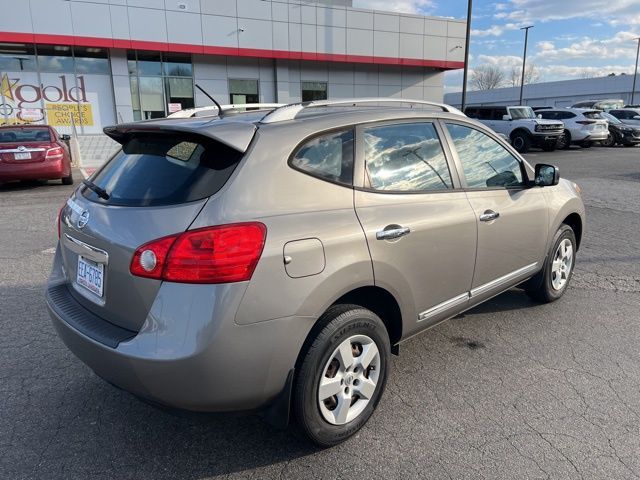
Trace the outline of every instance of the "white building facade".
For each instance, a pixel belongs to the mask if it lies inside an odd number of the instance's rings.
[[[212,104],[194,85],[198,84],[221,103],[288,102],[317,99],[374,96],[442,100],[444,71],[463,67],[465,21],[352,8],[350,0],[327,0],[320,2],[284,0],[0,0],[7,4],[0,19],[0,123],[48,122],[64,133],[72,129],[82,134],[99,134],[106,125],[142,119],[162,117],[178,109]]]

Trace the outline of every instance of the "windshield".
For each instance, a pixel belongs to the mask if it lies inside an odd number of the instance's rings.
[[[610,122],[609,123],[615,124],[619,124],[622,123],[621,121],[612,115],[606,112],[601,112],[601,114],[600,115]]]
[[[520,119],[533,119],[537,117],[531,107],[513,107],[508,109],[511,116],[511,118],[515,120]]]
[[[17,143],[40,142],[51,142],[51,136],[48,128],[4,128],[0,130],[0,143]]]

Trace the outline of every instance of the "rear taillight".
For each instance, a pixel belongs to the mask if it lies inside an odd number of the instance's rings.
[[[597,122],[593,120],[579,120],[575,122],[582,125],[589,125],[594,124]]]
[[[52,147],[54,148],[49,148],[46,152],[45,160],[49,160],[53,161],[60,160],[64,157],[64,151],[62,147]]]
[[[266,227],[261,223],[253,222],[205,228],[189,231],[150,242],[138,248],[134,254],[130,268],[132,275],[183,283],[227,283],[245,281],[250,279],[261,256],[266,235]]]

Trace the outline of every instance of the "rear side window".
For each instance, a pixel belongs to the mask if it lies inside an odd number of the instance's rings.
[[[541,116],[541,118],[546,119],[556,119],[560,116],[558,112],[548,111],[539,111],[535,113]]]
[[[104,200],[91,190],[85,187],[82,193],[85,197],[98,203],[123,206],[153,206],[177,204],[198,200],[213,195],[225,184],[241,158],[242,154],[218,142],[201,137],[162,135],[155,134],[134,137],[124,143],[122,148],[91,180],[108,193],[110,199]]]
[[[333,182],[351,186],[353,179],[353,162],[354,152],[353,141],[354,137],[353,130],[334,132],[315,137],[302,145],[296,152],[290,162],[290,166],[316,177]]]
[[[365,167],[369,186],[376,190],[394,192],[424,192],[451,189],[453,184],[441,143],[433,123],[405,123],[364,129],[365,157]]]
[[[585,112],[583,113],[584,117],[588,118],[589,119],[601,119],[603,118],[600,112],[598,111],[592,111],[588,112]]]

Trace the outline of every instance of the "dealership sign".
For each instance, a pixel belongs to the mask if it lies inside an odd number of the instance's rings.
[[[73,76],[70,83],[66,75],[58,76],[59,82],[52,84],[43,84],[37,85],[21,82],[21,78],[12,78],[6,73],[2,73],[0,79],[0,116],[9,117],[9,123],[25,123],[42,121],[46,118],[47,122],[53,126],[65,126],[78,125],[93,126],[94,122],[93,118],[92,105],[88,102],[84,76],[77,76],[77,86],[73,82]]]

